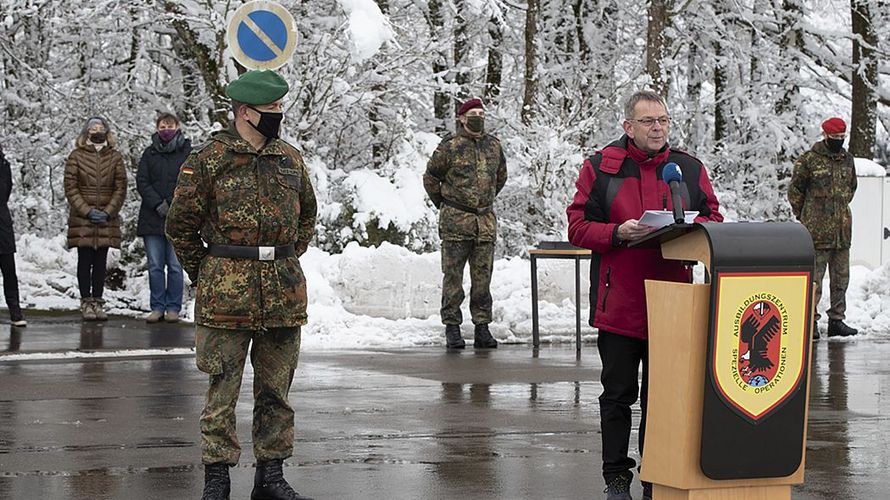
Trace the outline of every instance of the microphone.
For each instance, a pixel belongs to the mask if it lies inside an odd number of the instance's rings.
[[[679,184],[683,181],[683,176],[680,168],[675,162],[670,162],[665,165],[662,172],[663,181],[668,184],[670,188],[673,212],[675,223],[680,224],[685,223],[684,210],[682,204]]]

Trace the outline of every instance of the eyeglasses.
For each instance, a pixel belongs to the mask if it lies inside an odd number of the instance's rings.
[[[656,122],[662,126],[667,126],[671,121],[670,116],[663,116],[658,118],[654,118],[632,119],[627,121],[635,122],[647,128],[651,128]]]

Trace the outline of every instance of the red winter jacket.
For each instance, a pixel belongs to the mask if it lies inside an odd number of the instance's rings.
[[[636,338],[648,338],[644,279],[683,282],[691,282],[691,272],[681,262],[662,259],[660,249],[628,249],[616,236],[620,224],[630,219],[639,219],[645,210],[672,209],[669,186],[662,181],[662,169],[667,162],[674,162],[680,166],[684,179],[680,187],[685,210],[699,210],[696,222],[714,221],[721,222],[723,217],[706,171],[700,161],[684,152],[665,148],[651,158],[634,146],[626,135],[585,161],[576,184],[577,191],[567,211],[569,225],[568,236],[571,244],[593,250],[590,273],[590,325],[602,330]]]

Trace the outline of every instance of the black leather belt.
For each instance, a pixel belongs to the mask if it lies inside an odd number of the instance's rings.
[[[245,246],[210,244],[208,249],[209,255],[220,257],[269,261],[283,259],[294,256],[296,252],[294,244],[275,246]]]
[[[479,208],[470,207],[447,199],[443,199],[443,203],[456,209],[466,212],[473,213],[477,215],[482,215],[491,212],[492,207],[490,206]]]

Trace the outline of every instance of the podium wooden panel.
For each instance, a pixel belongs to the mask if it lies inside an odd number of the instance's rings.
[[[646,286],[649,327],[649,368],[648,413],[641,473],[641,479],[653,483],[653,500],[707,499],[712,500],[790,500],[790,486],[804,482],[804,462],[791,477],[733,480],[711,480],[702,473],[699,462],[705,375],[705,364],[701,361],[706,358],[710,291],[710,285],[668,282],[647,280]]]

